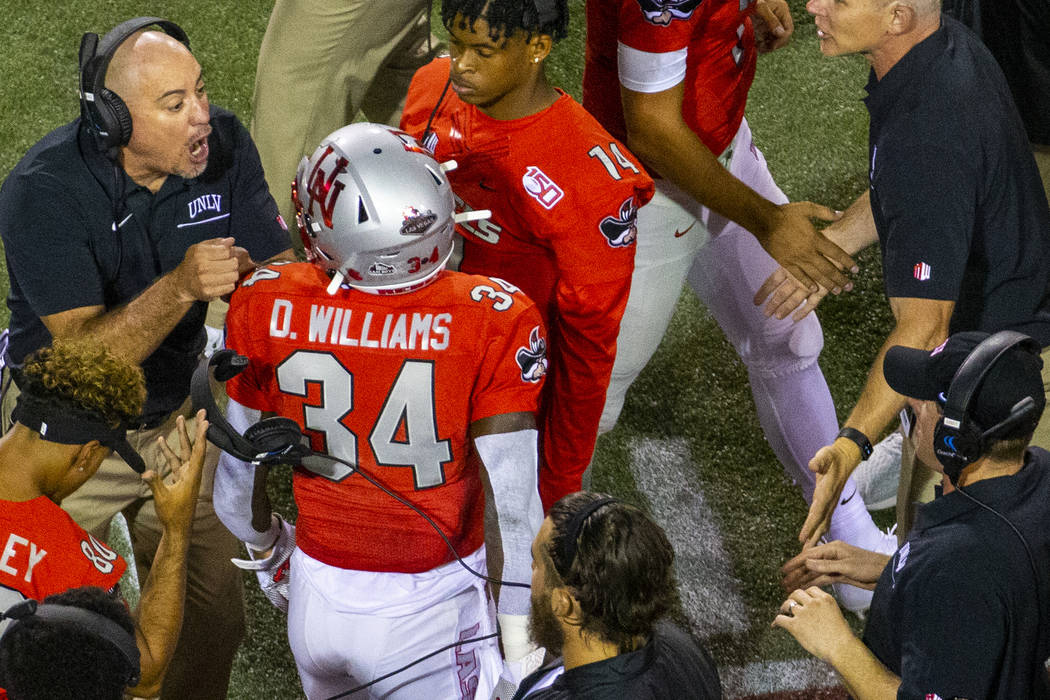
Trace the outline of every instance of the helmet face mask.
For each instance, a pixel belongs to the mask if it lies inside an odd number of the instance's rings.
[[[297,221],[308,259],[356,289],[380,294],[401,293],[424,286],[443,268],[452,251],[454,203],[451,188],[440,164],[411,136],[385,125],[358,123],[343,127],[325,138],[312,156],[301,161],[292,189]]]

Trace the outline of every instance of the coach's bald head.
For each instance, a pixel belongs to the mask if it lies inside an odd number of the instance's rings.
[[[131,115],[132,129],[128,144],[120,149],[121,164],[131,179],[155,193],[170,174],[192,179],[203,173],[208,163],[209,106],[199,63],[185,45],[173,37],[158,31],[142,30],[130,36],[116,51],[106,73],[105,85],[123,99]]]

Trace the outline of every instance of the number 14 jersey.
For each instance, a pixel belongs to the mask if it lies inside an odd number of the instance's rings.
[[[484,498],[477,460],[470,443],[469,426],[477,420],[507,413],[535,412],[546,367],[546,335],[538,311],[529,299],[502,280],[445,271],[423,289],[400,295],[378,296],[343,287],[332,297],[325,292],[330,278],[313,264],[291,263],[260,268],[233,294],[227,319],[227,346],[250,358],[249,368],[226,383],[229,396],[244,406],[290,418],[304,428],[313,448],[352,462],[429,515],[463,556],[483,543]],[[347,569],[415,573],[430,570],[453,559],[444,542],[420,516],[353,472],[336,481],[297,467],[293,482],[298,509],[297,542],[305,553],[325,563]]]

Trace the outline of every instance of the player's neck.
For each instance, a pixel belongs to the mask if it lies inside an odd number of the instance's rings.
[[[551,106],[561,95],[548,83],[542,71],[538,71],[533,80],[527,82],[520,87],[502,97],[499,101],[483,107],[479,106],[482,112],[491,118],[499,120],[511,120],[524,118],[540,112]]]
[[[27,501],[46,494],[40,484],[45,480],[41,475],[48,471],[39,462],[30,445],[18,433],[17,429],[22,426],[16,424],[16,427],[0,438],[0,500],[15,501]]]

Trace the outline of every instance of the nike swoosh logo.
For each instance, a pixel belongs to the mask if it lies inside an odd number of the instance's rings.
[[[857,493],[857,492],[856,488],[853,493],[847,498],[841,501],[839,505],[844,505],[848,503]]]
[[[692,229],[696,222],[694,221],[688,228],[683,231],[676,230],[674,236],[677,238],[681,237],[685,235]]]
[[[176,228],[183,228],[187,227],[194,226],[219,220],[227,218],[231,215],[227,213],[221,215],[212,217],[199,221],[194,221],[178,224]]]

